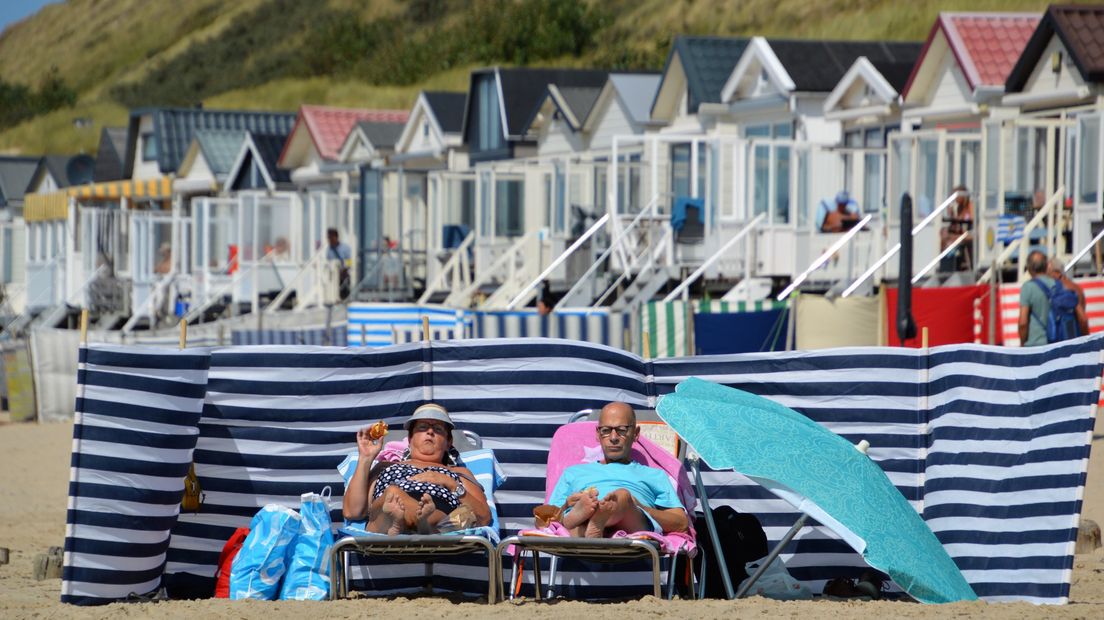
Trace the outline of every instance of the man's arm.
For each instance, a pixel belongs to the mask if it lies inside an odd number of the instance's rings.
[[[1030,307],[1021,304],[1020,309],[1020,313],[1018,321],[1018,333],[1021,344],[1022,347],[1028,338],[1030,314]]]

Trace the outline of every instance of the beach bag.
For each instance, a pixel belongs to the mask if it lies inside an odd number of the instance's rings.
[[[812,591],[790,575],[781,559],[776,557],[761,576],[755,581],[748,593],[778,600],[810,600],[813,596]],[[760,566],[766,557],[745,564],[746,575],[752,575]]]
[[[1079,301],[1076,292],[1065,287],[1061,282],[1056,280],[1054,285],[1048,289],[1039,279],[1032,279],[1045,293],[1049,302],[1049,311],[1046,321],[1047,343],[1054,343],[1074,338],[1080,335],[1076,315],[1076,308]]]
[[[289,555],[299,530],[300,516],[295,510],[276,504],[267,504],[255,515],[250,524],[250,532],[236,557],[231,563],[230,586],[230,599],[243,599],[275,600],[279,592],[280,582],[286,571]]]
[[[284,577],[279,596],[280,600],[324,600],[328,598],[330,585],[329,553],[334,544],[334,540],[329,509],[330,487],[326,486],[321,494],[307,493],[301,496],[300,520],[298,534],[292,547],[287,572]]]
[[[215,575],[216,584],[214,594],[215,598],[229,598],[230,584],[231,564],[236,557],[250,531],[249,527],[240,527],[235,530],[222,549],[218,562]]]
[[[768,551],[768,543],[766,535],[759,520],[753,514],[741,513],[726,504],[712,509],[713,518],[724,555],[725,562],[732,584],[738,584],[748,576],[744,569],[747,563],[767,555]],[[699,547],[706,551],[694,557],[694,568],[700,580],[703,561],[706,565],[706,581],[705,598],[723,599],[727,597],[721,577],[720,568],[704,516],[697,516],[694,523]]]

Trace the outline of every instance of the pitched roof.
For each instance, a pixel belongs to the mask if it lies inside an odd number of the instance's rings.
[[[507,68],[506,68],[499,68],[498,72],[501,80],[501,89],[507,125],[507,135],[513,137],[521,136],[525,131],[534,109],[542,102],[547,92],[547,85],[554,84],[560,88],[582,87],[601,88],[608,76],[609,71],[599,70]]]
[[[900,61],[890,60],[881,60],[871,61],[871,63],[892,87],[899,93],[900,93],[906,84],[919,55],[919,46],[915,57],[909,60]]]
[[[903,91],[906,95],[916,77],[937,33],[943,32],[951,51],[971,90],[986,86],[1003,87],[1009,74],[1022,53],[1040,18],[1040,14],[1022,13],[957,13],[945,12],[940,14],[932,28],[921,52],[921,60],[917,62]]]
[[[404,123],[388,122],[358,121],[356,126],[370,142],[375,149],[386,149],[393,148],[396,144],[402,132],[405,125]]]
[[[876,68],[879,62],[892,63],[915,63],[922,47],[919,43],[905,42],[857,41],[824,41],[768,39],[769,46],[793,81],[796,92],[830,92],[859,57],[866,57]]]
[[[636,73],[630,74],[618,73],[609,75],[609,80],[626,107],[631,120],[638,123],[647,123],[650,119],[650,111],[651,105],[661,81],[663,75],[656,73]]]
[[[662,78],[656,89],[657,94],[662,88],[662,83],[666,78],[671,64],[677,53],[686,77],[689,94],[688,113],[696,113],[701,103],[720,103],[722,90],[737,62],[751,39],[743,38],[704,36],[676,36],[662,73]],[[653,101],[649,106],[649,111],[654,105]]]
[[[1009,74],[1005,91],[1014,92],[1022,90],[1050,40],[1052,36],[1057,35],[1083,79],[1089,82],[1104,82],[1104,5],[1086,6],[1075,5],[1069,6],[1052,5],[1047,9],[1027,43],[1018,61]]]
[[[193,108],[154,108],[134,110],[131,114],[124,176],[132,176],[140,119],[147,114],[152,114],[154,131],[158,148],[158,168],[164,174],[170,174],[177,170],[197,130],[208,129],[259,131],[269,133],[288,133],[295,120],[295,115],[288,113],[233,110],[209,110]]]
[[[125,160],[127,144],[127,127],[102,127],[96,158],[96,164],[93,178],[94,182],[118,180],[123,178]]]
[[[0,207],[14,201],[22,201],[32,177],[38,165],[40,157],[0,156]]]
[[[60,189],[92,181],[96,163],[94,158],[86,154],[77,155],[47,155],[40,158],[26,187],[26,192],[30,193],[41,183],[45,175],[49,174]]]
[[[462,92],[430,91],[424,91],[423,94],[442,131],[446,133],[460,133],[463,127],[464,111],[468,93]]]
[[[559,88],[557,87],[564,101],[565,105],[569,107],[581,124],[588,116],[598,98],[601,91],[601,87],[567,87]]]
[[[195,139],[212,173],[218,176],[227,174],[230,170],[246,136],[247,131],[237,130],[198,130],[195,134]]]
[[[291,182],[289,170],[278,168],[277,163],[287,138],[287,134],[273,134],[251,133],[250,136],[260,161],[258,163],[264,166],[269,176],[279,185],[287,184]]]
[[[301,124],[305,125],[317,152],[325,160],[333,161],[337,159],[342,145],[355,124],[360,121],[403,123],[407,121],[409,112],[405,110],[378,110],[341,108],[312,105],[302,105],[294,126],[289,133],[294,133]],[[283,152],[280,157],[282,161]]]

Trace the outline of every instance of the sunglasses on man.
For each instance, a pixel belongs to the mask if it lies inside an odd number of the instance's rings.
[[[626,437],[627,435],[633,427],[625,425],[619,426],[599,426],[597,430],[600,437],[604,438],[608,437],[615,432],[620,437]]]

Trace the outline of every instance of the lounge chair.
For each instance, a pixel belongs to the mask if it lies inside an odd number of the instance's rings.
[[[483,448],[481,438],[471,431],[453,430],[453,445],[460,453],[461,461],[470,469],[482,486],[491,509],[491,525],[444,534],[388,536],[365,532],[363,522],[348,522],[339,532],[340,536],[331,552],[331,600],[348,596],[348,577],[349,555],[354,554],[384,558],[395,561],[425,563],[426,589],[432,589],[433,564],[443,557],[482,553],[486,555],[488,570],[487,603],[494,603],[497,599],[497,584],[501,582],[501,572],[495,546],[499,539],[499,523],[493,497],[494,490],[502,481],[493,453]],[[357,466],[355,451],[339,468],[347,484]],[[391,431],[385,438],[385,449],[405,439],[405,431]]]
[[[653,595],[661,597],[660,562],[661,556],[669,557],[671,561],[668,572],[667,597],[673,598],[679,557],[689,561],[697,551],[696,546],[677,546],[662,553],[660,543],[650,538],[593,539],[574,537],[540,535],[536,532],[523,530],[519,535],[506,538],[497,546],[500,565],[507,550],[513,547],[514,567],[511,584],[517,583],[518,563],[526,550],[532,553],[536,599],[540,600],[542,596],[541,576],[539,556],[542,552],[552,556],[548,596],[552,596],[556,575],[557,558],[562,557],[610,563],[651,560],[653,583]],[[565,463],[577,460],[580,451],[592,450],[599,445],[594,435],[595,422],[576,421],[596,413],[586,410],[579,413],[566,425],[557,430],[553,438],[548,463]],[[642,436],[633,447],[633,460],[651,465],[668,464],[663,469],[677,481],[676,489],[689,515],[693,515],[699,489],[692,486],[679,458]],[[550,496],[562,470],[550,465],[546,488],[546,501]],[[654,413],[638,412],[638,422],[659,421]],[[690,592],[700,597],[702,591],[691,584]],[[683,451],[676,447],[675,452]]]

